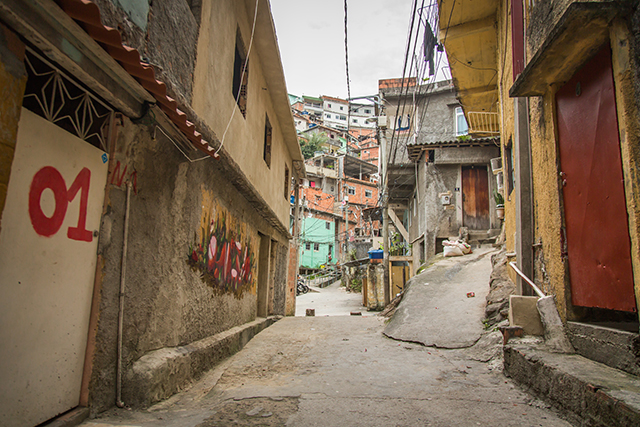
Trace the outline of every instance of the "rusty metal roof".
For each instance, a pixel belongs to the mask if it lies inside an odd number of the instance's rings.
[[[422,151],[435,148],[456,147],[490,146],[497,144],[500,138],[498,137],[493,137],[473,138],[472,137],[465,139],[460,139],[454,138],[449,140],[429,141],[424,141],[412,143],[412,142],[407,143],[407,150],[410,159],[414,161],[418,160]]]
[[[143,87],[154,97],[159,107],[196,148],[215,158],[219,158],[214,149],[208,142],[203,139],[201,134],[193,123],[189,121],[187,115],[181,111],[177,102],[167,94],[167,86],[155,77],[155,71],[151,65],[143,61],[137,49],[126,46],[123,42],[120,32],[116,29],[108,27],[102,24],[100,8],[90,0],[56,0],[60,7],[83,28],[86,33],[91,37]]]

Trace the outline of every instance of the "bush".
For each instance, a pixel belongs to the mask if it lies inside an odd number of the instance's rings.
[[[351,280],[351,284],[350,289],[352,292],[362,292],[362,280],[359,278],[355,278]]]

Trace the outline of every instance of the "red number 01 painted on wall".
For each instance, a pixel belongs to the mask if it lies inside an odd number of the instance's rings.
[[[67,237],[73,240],[91,242],[93,237],[92,232],[86,229],[86,221],[91,171],[85,167],[80,171],[69,189],[67,189],[64,179],[58,170],[50,166],[45,166],[35,174],[30,186],[29,197],[29,214],[32,225],[37,234],[45,237],[49,237],[57,233],[62,225],[67,211],[68,205],[75,197],[79,190],[81,190],[80,209],[77,226],[68,228]],[[47,217],[42,210],[40,201],[42,193],[46,188],[53,191],[55,202],[55,208],[52,217]]]

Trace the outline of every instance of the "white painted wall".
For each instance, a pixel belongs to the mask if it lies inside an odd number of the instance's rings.
[[[17,144],[9,183],[0,236],[0,415],[0,425],[18,427],[36,425],[78,405],[80,392],[96,263],[97,238],[93,236],[93,230],[99,230],[107,175],[107,154],[23,108],[19,125]],[[80,211],[86,211],[86,231],[82,238],[89,241],[79,240],[72,230],[79,225]],[[74,182],[86,184],[72,198],[68,191]],[[62,221],[58,229],[54,226],[57,211]],[[86,207],[82,206],[83,188],[89,189],[85,195]],[[89,170],[88,181],[77,177],[86,177]]]

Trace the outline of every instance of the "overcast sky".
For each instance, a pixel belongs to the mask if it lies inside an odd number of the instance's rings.
[[[288,89],[290,94],[316,96],[325,95],[347,98],[347,89],[345,65],[344,22],[344,0],[270,0]],[[402,77],[407,37],[411,16],[412,0],[348,0],[348,36],[350,84],[352,97],[371,95],[378,93],[377,85],[379,79]]]

